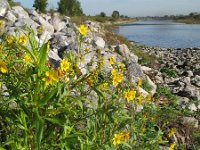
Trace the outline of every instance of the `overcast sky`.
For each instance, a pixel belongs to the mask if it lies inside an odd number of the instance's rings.
[[[141,16],[146,16],[165,15],[165,14],[169,15],[174,14],[174,15],[179,14],[188,14],[191,12],[200,12],[200,0],[80,0],[84,13],[88,15],[95,15],[101,13],[99,12],[104,12],[108,15],[110,15],[114,10],[118,10],[121,14],[127,15],[132,17]],[[22,5],[29,8],[32,7],[33,3],[34,0],[14,0],[20,2],[21,2]],[[49,7],[52,8],[57,8],[57,2],[60,0],[49,0]]]

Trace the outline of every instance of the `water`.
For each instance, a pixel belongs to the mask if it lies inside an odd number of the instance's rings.
[[[122,35],[130,40],[143,44],[147,46],[156,46],[168,48],[185,48],[196,47],[200,47],[200,24],[186,24],[176,23],[172,21],[137,21],[139,22],[135,22],[127,24],[127,26],[120,26],[120,27],[116,29],[116,32],[121,35]]]

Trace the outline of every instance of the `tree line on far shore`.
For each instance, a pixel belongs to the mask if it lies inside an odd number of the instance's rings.
[[[57,11],[62,14],[64,15],[71,16],[83,16],[85,15],[81,7],[79,0],[61,0],[58,2],[58,6]],[[34,0],[34,2],[33,7],[38,11],[42,13],[43,13],[47,12],[48,0]],[[113,19],[124,18],[128,18],[128,16],[122,15],[116,10],[114,10],[111,15],[111,16]],[[21,3],[19,2],[14,2],[14,0],[8,0],[9,4],[12,6],[17,5],[21,5]],[[105,12],[100,12],[100,13],[95,16],[97,17],[104,18],[108,17]],[[48,10],[51,12],[56,10],[52,9]]]

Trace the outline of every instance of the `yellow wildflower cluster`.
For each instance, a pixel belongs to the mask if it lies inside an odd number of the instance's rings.
[[[128,133],[120,133],[118,134],[114,134],[114,138],[112,140],[114,145],[117,145],[121,143],[121,141],[123,141],[127,142],[130,138],[130,134]]]
[[[70,63],[67,59],[65,59],[60,62],[60,67],[61,71],[65,71],[65,73],[68,69],[69,70],[71,64]]]
[[[109,84],[107,83],[101,83],[103,84],[99,85],[99,88],[104,91],[108,90]]]
[[[87,27],[84,25],[80,25],[80,27],[78,29],[81,35],[86,35],[87,33]]]
[[[118,65],[122,71],[126,70],[126,68],[124,64],[120,62],[118,62]]]
[[[130,90],[129,88],[124,94],[125,99],[129,102],[132,100],[134,100],[136,96],[136,91],[133,89]]]
[[[4,28],[5,22],[2,20],[0,20],[0,29]]]
[[[26,63],[27,62],[31,63],[32,61],[31,56],[27,54],[23,57],[23,59]]]
[[[137,82],[137,87],[141,87],[142,83],[142,79],[139,79]]]
[[[4,44],[2,43],[0,43],[0,50],[1,52],[4,48]]]
[[[173,135],[175,134],[176,130],[176,128],[172,128],[169,130],[168,137],[174,136]]]
[[[142,93],[140,93],[138,97],[137,98],[136,104],[137,103],[139,105],[141,105],[143,102],[144,98]]]
[[[109,58],[109,64],[112,65],[114,64],[114,58],[115,57],[111,56]]]
[[[8,44],[12,44],[14,41],[14,36],[12,35],[7,35],[5,39]]]
[[[4,61],[0,60],[0,72],[5,73],[9,72],[8,71],[6,63]]]
[[[169,148],[168,150],[175,150],[173,149],[177,146],[176,145],[175,143],[172,143]]]
[[[51,71],[46,71],[45,76],[46,77],[42,79],[45,83],[45,87],[50,86],[48,85],[53,85],[54,83],[59,81],[58,74],[56,71],[50,70]]]
[[[112,80],[112,82],[114,86],[116,86],[120,83],[122,82],[123,78],[123,73],[119,72],[118,74],[116,70],[117,69],[112,69],[111,72],[112,76],[111,74]]]
[[[21,34],[19,37],[19,43],[22,44],[26,44],[27,42],[27,36]]]
[[[102,69],[104,65],[104,58],[101,56],[99,56],[98,60],[99,68]]]

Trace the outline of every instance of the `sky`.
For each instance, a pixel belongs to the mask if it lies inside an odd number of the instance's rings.
[[[114,10],[118,10],[121,14],[126,15],[131,17],[146,16],[156,16],[171,15],[188,14],[191,12],[200,12],[200,0],[79,0],[83,9],[84,13],[87,15],[96,15],[100,13],[100,12],[104,12],[108,15],[111,15]],[[34,0],[16,0],[14,1],[20,2],[24,7],[31,8]],[[49,6],[49,8],[57,8],[57,2],[60,0],[48,0]]]

